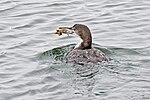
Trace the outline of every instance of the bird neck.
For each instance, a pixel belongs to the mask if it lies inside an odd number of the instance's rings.
[[[83,40],[83,41],[78,43],[75,47],[75,49],[81,50],[90,49],[92,48],[92,39],[91,41],[87,41]]]
[[[82,50],[87,49],[91,49],[92,42],[92,38],[91,33],[89,29],[84,30],[86,29],[83,30],[76,33],[82,40],[82,42],[81,42],[77,45],[76,45],[75,49],[81,49]]]

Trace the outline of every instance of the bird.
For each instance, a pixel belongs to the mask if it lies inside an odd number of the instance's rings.
[[[88,26],[81,24],[74,24],[73,26],[68,28],[68,29],[73,31],[75,33],[81,38],[82,42],[81,42],[75,46],[75,48],[71,51],[69,52],[66,58],[66,62],[68,63],[72,63],[82,65],[93,64],[91,65],[95,64],[93,65],[97,64],[101,64],[101,63],[110,61],[110,58],[106,56],[103,52],[97,49],[92,47],[92,35],[90,29],[89,30]]]

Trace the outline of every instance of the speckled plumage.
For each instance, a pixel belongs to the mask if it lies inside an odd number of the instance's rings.
[[[99,64],[103,62],[109,61],[111,59],[107,57],[106,57],[104,53],[103,53],[99,50],[92,48],[93,49],[89,49],[81,50],[73,49],[68,55],[66,60],[68,64],[69,63],[74,63],[83,65],[88,64]]]

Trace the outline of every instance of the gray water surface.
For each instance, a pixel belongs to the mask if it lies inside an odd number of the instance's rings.
[[[70,1],[64,0],[0,0],[0,100],[150,100],[150,0],[68,0]],[[67,64],[63,61],[66,55],[80,39],[75,35],[66,36],[68,35],[58,36],[54,33],[57,28],[61,26],[71,26],[76,23],[88,25],[92,32],[94,47],[103,51],[105,54],[113,59],[112,61],[100,65],[90,66],[83,66],[71,64]]]

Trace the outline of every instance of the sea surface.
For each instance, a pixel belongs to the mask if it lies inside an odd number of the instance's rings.
[[[0,0],[0,100],[150,100],[150,0]],[[98,49],[105,53],[109,57],[113,59],[109,62],[106,62],[99,65],[85,66],[69,63],[65,63],[65,57],[74,47],[80,40],[78,36],[74,34],[67,36],[66,34],[59,36],[55,34],[56,29],[61,26],[72,26],[77,23],[84,24],[90,28],[93,38],[93,47]]]

